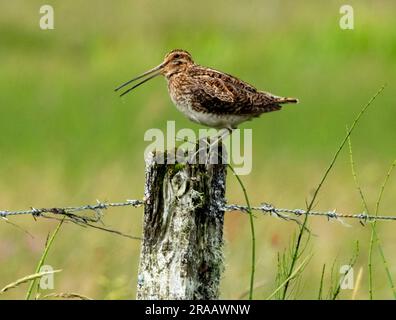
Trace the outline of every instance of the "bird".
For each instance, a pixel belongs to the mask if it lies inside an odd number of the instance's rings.
[[[121,97],[148,81],[160,75],[164,76],[167,81],[170,98],[178,109],[191,121],[214,129],[224,129],[232,133],[241,123],[258,117],[264,113],[280,110],[283,104],[291,104],[298,103],[298,99],[286,97],[277,96],[268,92],[258,90],[253,86],[229,74],[207,67],[196,64],[188,51],[181,49],[175,49],[166,54],[162,63],[138,76],[118,86],[114,91],[118,91],[138,80],[142,80],[120,94]]]

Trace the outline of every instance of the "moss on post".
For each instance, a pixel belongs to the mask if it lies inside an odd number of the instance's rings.
[[[144,226],[138,278],[137,299],[217,299],[219,295],[219,287],[220,277],[223,270],[223,231],[224,213],[221,209],[224,205],[226,170],[226,166],[222,164],[209,165],[193,164],[161,164],[165,155],[151,154],[146,161],[146,170]]]

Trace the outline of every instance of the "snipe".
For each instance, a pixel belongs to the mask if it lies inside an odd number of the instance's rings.
[[[259,116],[264,113],[282,109],[280,104],[297,103],[297,99],[277,96],[270,93],[258,90],[250,84],[230,75],[213,69],[195,64],[190,53],[184,50],[176,49],[167,54],[161,64],[137,77],[132,79],[116,88],[116,91],[139,79],[144,79],[122,93],[122,96],[144,83],[159,75],[163,75],[167,79],[169,94],[176,107],[192,121],[209,127],[231,131],[243,122]]]

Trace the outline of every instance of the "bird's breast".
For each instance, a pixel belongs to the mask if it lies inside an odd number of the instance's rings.
[[[168,81],[168,89],[170,97],[172,101],[178,109],[184,113],[187,109],[191,108],[193,99],[193,93],[190,86],[183,81],[178,76],[169,80]]]

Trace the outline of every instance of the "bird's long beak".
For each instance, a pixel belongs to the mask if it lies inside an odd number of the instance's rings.
[[[162,70],[165,65],[164,62],[156,67],[152,69],[151,69],[144,73],[130,80],[119,86],[114,90],[117,91],[131,83],[135,81],[143,78],[146,76],[151,75],[140,82],[136,84],[122,93],[121,92],[120,97],[126,94],[137,87],[155,77],[159,75],[160,75]]]

